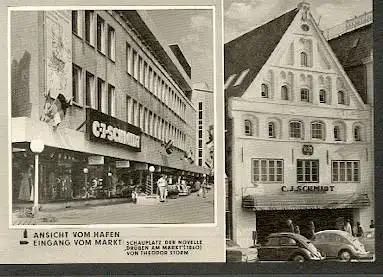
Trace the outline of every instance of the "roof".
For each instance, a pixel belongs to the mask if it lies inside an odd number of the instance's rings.
[[[328,41],[329,45],[330,45],[338,60],[346,70],[349,66],[350,67],[358,65],[363,64],[363,59],[367,58],[371,55],[373,48],[373,43],[372,24],[370,24],[365,26],[344,34],[334,39]]]
[[[241,97],[246,90],[257,75],[270,56],[295,17],[299,10],[296,8],[269,22],[233,40],[225,44],[224,49],[224,66],[225,70],[224,75],[225,81],[234,74],[236,75],[231,82],[234,84],[243,71],[250,69],[249,71],[244,77],[241,83],[236,86],[230,85],[225,91],[227,97]]]

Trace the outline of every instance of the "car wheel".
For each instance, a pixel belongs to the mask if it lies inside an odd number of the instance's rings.
[[[341,251],[340,251],[339,255],[339,259],[342,261],[347,262],[351,261],[351,253],[347,250],[343,250]]]
[[[295,262],[300,262],[300,263],[305,261],[305,257],[299,254],[296,255],[291,259]]]

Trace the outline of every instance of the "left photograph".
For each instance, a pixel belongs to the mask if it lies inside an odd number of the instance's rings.
[[[10,149],[11,153],[10,222],[11,226],[34,225],[148,224],[194,224],[215,223],[214,146],[214,57],[213,11],[208,9],[114,10],[80,10],[58,9],[54,10],[14,10],[10,12],[9,58],[10,68]]]

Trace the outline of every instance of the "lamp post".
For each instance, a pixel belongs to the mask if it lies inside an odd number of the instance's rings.
[[[39,197],[38,199],[39,185],[38,183],[39,179],[39,155],[44,149],[44,142],[41,140],[31,140],[30,144],[30,148],[31,150],[35,155],[35,173],[34,188],[33,192],[34,196],[34,202],[32,210],[32,214],[35,215],[38,213],[39,207]]]
[[[85,189],[86,189],[85,194],[86,198],[89,198],[90,194],[89,196],[88,182],[88,178],[87,176],[88,172],[88,168],[84,168],[83,171],[84,175],[84,179]]]
[[[150,165],[149,170],[151,174],[151,195],[153,195],[153,172],[155,171],[155,167],[153,166],[151,166]]]

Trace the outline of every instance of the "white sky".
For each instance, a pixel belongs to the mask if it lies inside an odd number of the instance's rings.
[[[224,28],[225,36],[224,41],[227,42],[287,12],[298,6],[299,0],[224,0]],[[317,22],[320,16],[320,22],[319,27],[323,30],[335,26],[344,22],[344,21],[353,17],[372,10],[372,0],[306,0],[310,5],[310,10]]]

